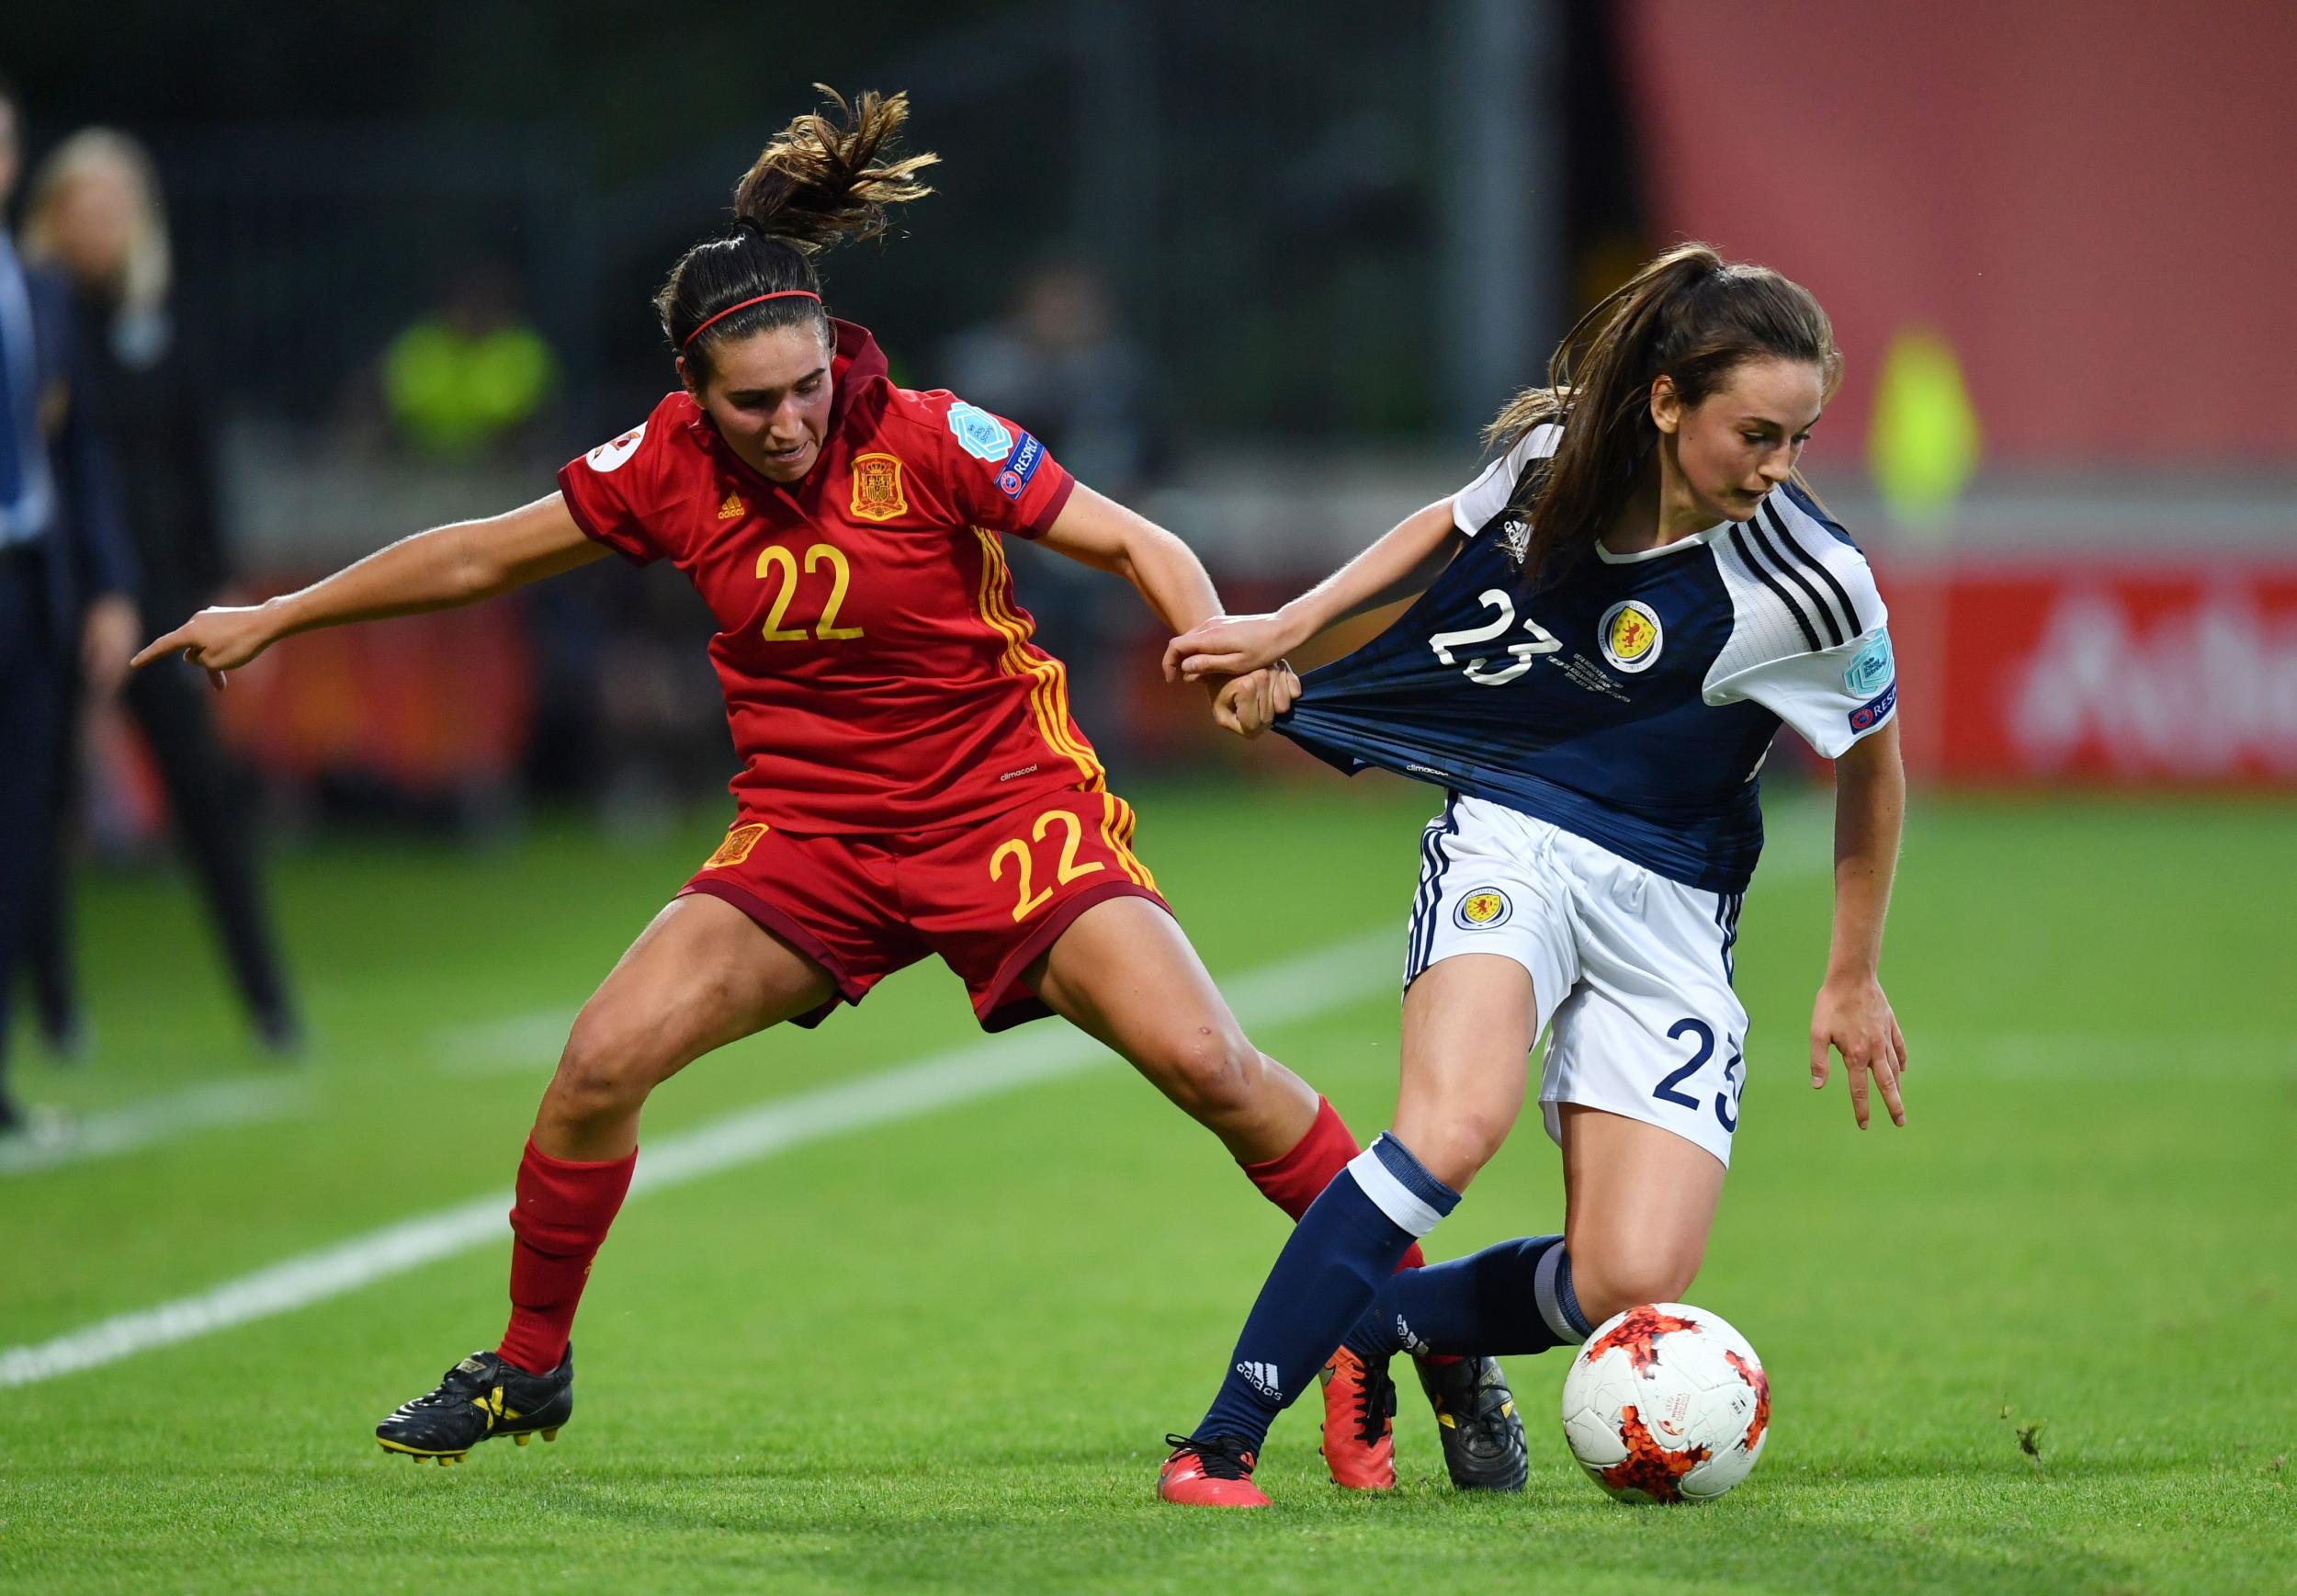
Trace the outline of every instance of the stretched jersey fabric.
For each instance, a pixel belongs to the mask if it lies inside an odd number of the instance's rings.
[[[744,816],[800,833],[873,834],[935,830],[1013,808],[1039,792],[1104,787],[1103,766],[1069,713],[1063,665],[1030,642],[1035,623],[1017,602],[999,536],[1038,537],[1054,523],[1075,481],[1023,427],[943,392],[894,386],[877,344],[863,328],[836,322],[832,406],[820,458],[798,483],[777,484],[742,463],[685,392],[668,394],[642,424],[568,464],[558,476],[566,503],[583,531],[640,564],[667,557],[707,600],[720,628],[710,646],[741,768],[730,786]]]
[[[1604,552],[1529,591],[1513,557],[1527,531],[1514,505],[1525,472],[1556,447],[1559,427],[1536,428],[1454,498],[1454,526],[1469,540],[1432,586],[1388,630],[1352,654],[1305,676],[1302,698],[1274,724],[1308,751],[1350,774],[1375,765],[1499,803],[1581,836],[1674,881],[1725,894],[1744,891],[1761,849],[1758,773],[1782,722],[1831,759],[1887,722],[1895,710],[1895,680],[1884,606],[1862,554],[1806,493],[1790,482],[1767,496],[1749,523],[1724,523],[1656,549],[1621,557]]]

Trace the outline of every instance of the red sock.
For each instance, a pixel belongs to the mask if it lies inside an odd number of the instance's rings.
[[[515,1205],[510,1216],[515,1242],[510,1278],[511,1317],[498,1355],[515,1366],[538,1375],[557,1369],[564,1357],[576,1308],[593,1262],[626,1195],[635,1166],[636,1152],[614,1160],[587,1162],[559,1160],[540,1152],[529,1139],[517,1173]]]
[[[1352,1135],[1329,1102],[1319,1096],[1317,1117],[1306,1134],[1289,1151],[1273,1160],[1240,1166],[1261,1193],[1297,1222],[1332,1178],[1361,1150]],[[1399,1268],[1420,1268],[1425,1259],[1417,1241],[1406,1252]]]

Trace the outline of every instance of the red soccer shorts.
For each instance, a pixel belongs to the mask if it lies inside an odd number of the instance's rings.
[[[880,835],[797,835],[745,816],[679,895],[704,893],[722,899],[824,967],[837,983],[838,998],[797,1021],[818,1025],[840,1001],[857,1004],[882,979],[934,953],[964,980],[981,1026],[993,1033],[1050,1013],[1019,978],[1082,911],[1112,897],[1142,896],[1170,912],[1149,872],[1130,849],[1135,811],[1114,793],[1078,791],[1043,796],[987,821],[927,832]]]

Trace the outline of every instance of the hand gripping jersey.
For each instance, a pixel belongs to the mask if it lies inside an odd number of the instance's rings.
[[[721,629],[710,644],[741,770],[730,785],[745,818],[798,833],[871,834],[930,831],[1014,808],[1038,793],[1104,787],[1103,767],[1069,712],[1064,667],[1031,642],[1033,620],[1017,604],[999,535],[1041,536],[1058,516],[1075,483],[1025,429],[945,393],[896,388],[869,334],[840,321],[832,372],[836,389],[820,457],[800,482],[779,485],[743,464],[685,391],[668,394],[641,425],[568,464],[558,476],[568,506],[583,531],[640,564],[668,557],[707,600]]]
[[[1884,606],[1862,554],[1805,492],[1790,483],[1768,495],[1749,523],[1726,523],[1645,553],[1597,556],[1530,592],[1511,555],[1526,530],[1510,504],[1532,463],[1554,452],[1560,428],[1537,427],[1454,497],[1454,524],[1470,542],[1397,623],[1363,649],[1305,677],[1302,699],[1275,725],[1312,753],[1349,773],[1378,765],[1542,819],[1674,881],[1726,895],[1745,890],[1762,845],[1758,773],[1782,721],[1830,759],[1888,721],[1895,708],[1895,680]]]

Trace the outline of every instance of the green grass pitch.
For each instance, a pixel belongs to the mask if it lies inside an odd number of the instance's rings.
[[[1162,1508],[1151,1492],[1161,1435],[1198,1415],[1284,1227],[1203,1134],[1120,1066],[1095,1067],[805,1144],[635,1197],[602,1256],[580,1326],[579,1410],[556,1445],[482,1447],[458,1470],[418,1466],[373,1446],[373,1421],[501,1328],[505,1247],[496,1240],[291,1310],[0,1393],[0,1588],[27,1590],[945,1590],[2167,1591],[2297,1589],[2297,1158],[2296,832],[2284,807],[2054,799],[1921,801],[1910,828],[1884,973],[1915,1052],[1908,1130],[1854,1132],[1840,1085],[1813,1095],[1801,1059],[1827,911],[1824,809],[1783,803],[1740,937],[1739,981],[1755,1023],[1737,1163],[1696,1300],[1728,1316],[1763,1353],[1776,1394],[1770,1451],[1747,1486],[1714,1506],[1616,1507],[1582,1477],[1561,1443],[1555,1355],[1511,1364],[1533,1439],[1533,1478],[1521,1498],[1465,1500],[1444,1487],[1432,1428],[1407,1375],[1395,1496],[1348,1498],[1324,1483],[1310,1410],[1280,1422],[1261,1473],[1278,1510],[1234,1517]],[[19,1054],[18,1087],[101,1124],[141,1103],[225,1104],[209,1128],[0,1179],[0,1356],[506,1186],[564,1015],[714,839],[711,817],[660,845],[625,847],[566,828],[472,857],[397,844],[323,845],[276,872],[319,1045],[282,1086],[184,1092],[262,1074],[244,1052],[186,889],[172,877],[94,881],[83,911],[97,1057],[76,1074]],[[1255,1038],[1323,1087],[1367,1138],[1392,1105],[1400,934],[1427,792],[1315,778],[1247,792],[1138,791],[1142,850],[1223,979],[1385,930],[1388,949]],[[953,977],[925,966],[812,1036],[776,1032],[703,1061],[655,1099],[649,1145],[753,1106],[979,1041]],[[1438,1257],[1558,1222],[1556,1157],[1532,1116],[1433,1241]]]

